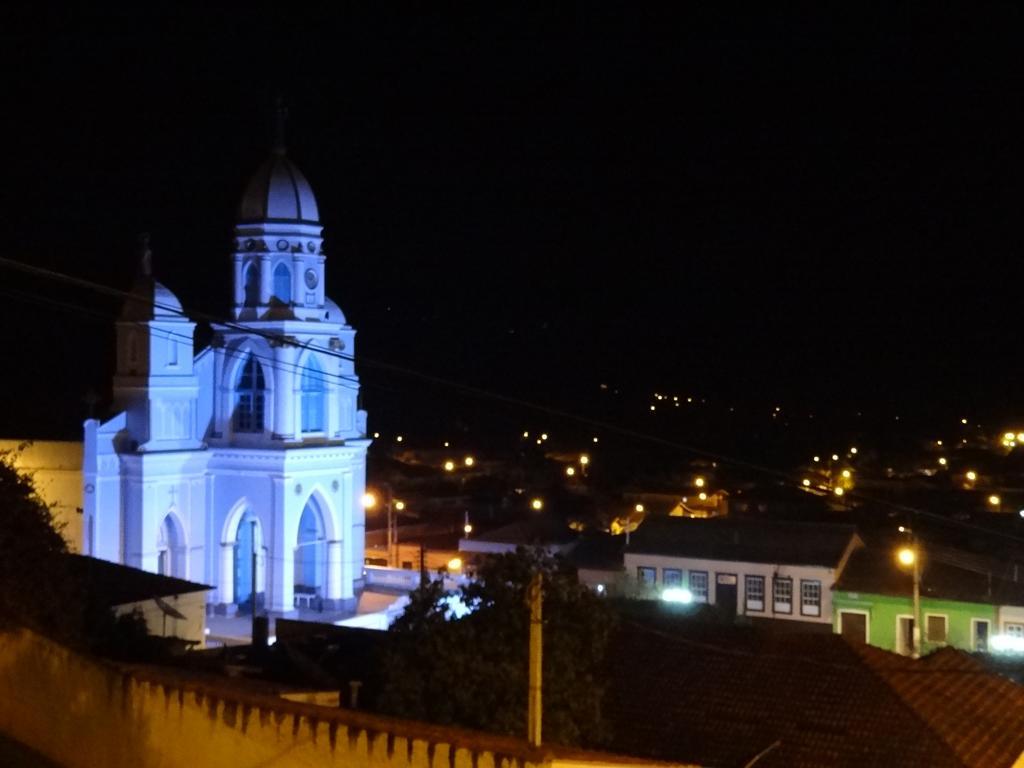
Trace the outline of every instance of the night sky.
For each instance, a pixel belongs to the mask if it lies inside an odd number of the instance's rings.
[[[777,16],[719,4],[663,15],[578,7],[534,13],[434,16],[424,10],[315,12],[166,12],[129,17],[102,11],[53,13],[32,9],[0,11],[3,255],[127,289],[136,271],[136,237],[151,232],[156,275],[189,307],[225,317],[230,299],[229,238],[243,184],[268,152],[273,99],[280,93],[289,105],[288,150],[317,192],[328,247],[327,288],[358,331],[357,355],[542,404],[605,416],[615,389],[625,400],[671,390],[754,412],[816,413],[841,421],[868,412],[877,426],[902,413],[905,422],[1024,418],[1019,331],[1024,310],[1020,209],[1024,196],[1019,11],[1008,5],[939,13],[925,4],[895,4],[883,15]],[[115,301],[4,271],[0,275],[6,332],[2,350],[2,436],[77,435],[89,388],[109,400]],[[372,429],[432,430],[436,420],[474,420],[490,406],[358,361]]]

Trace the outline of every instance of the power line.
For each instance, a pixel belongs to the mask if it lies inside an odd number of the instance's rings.
[[[360,364],[423,381],[467,395],[545,414],[631,439],[677,450],[771,477],[802,489],[801,483],[792,472],[781,470],[607,422],[495,392],[370,358],[360,357]],[[88,289],[106,295],[134,301],[145,301],[136,294],[92,281],[0,256],[0,266],[44,278]],[[843,498],[875,504],[913,515],[926,517],[1024,544],[1024,538],[954,519],[918,508],[868,496],[861,492],[847,492]],[[188,310],[147,301],[155,307],[187,319],[194,317],[278,343],[295,344],[284,334],[230,320],[224,320],[205,312]],[[337,350],[323,349],[321,354],[354,362],[354,356]],[[307,349],[309,345],[297,345]]]

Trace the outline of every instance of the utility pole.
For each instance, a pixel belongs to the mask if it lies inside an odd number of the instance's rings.
[[[913,561],[913,613],[914,613],[912,634],[913,638],[913,658],[920,658],[921,653],[920,598],[920,547],[916,535],[912,540],[912,546],[914,554]]]
[[[256,601],[257,579],[257,556],[256,533],[256,520],[251,520],[251,606],[252,612],[251,616],[252,630],[252,637],[255,637],[256,629]]]
[[[538,570],[531,579],[528,595],[530,611],[528,716],[528,741],[531,747],[540,747],[542,742],[542,574]]]

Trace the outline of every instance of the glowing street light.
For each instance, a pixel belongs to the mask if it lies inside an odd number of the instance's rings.
[[[536,511],[540,511],[543,507],[543,501],[539,498],[535,498],[531,500],[531,508]]]
[[[406,506],[404,501],[398,500],[396,501],[395,502],[395,509],[398,511],[404,511],[404,510]]]
[[[376,505],[378,501],[376,495],[371,492],[365,492],[362,497],[362,504],[365,509],[373,509]]]
[[[968,481],[973,482],[977,480],[977,473],[972,470],[967,471],[965,476]]]
[[[988,497],[988,502],[991,506],[998,507],[1001,500],[999,496],[995,494],[993,494]]]
[[[579,458],[579,462],[582,466],[586,466],[589,464],[590,460],[589,456],[586,454],[582,454]]]
[[[698,494],[698,498],[702,501],[706,501],[708,497],[706,493],[702,491]]]
[[[948,461],[945,457],[941,457],[938,459],[938,463],[942,466],[947,466]]]
[[[472,467],[475,463],[474,457],[470,456],[466,456],[464,459],[464,465],[467,467]]]
[[[443,467],[446,472],[453,472],[455,468],[455,464],[453,460],[448,460],[444,463]]]
[[[396,441],[400,443],[403,442],[404,439],[402,435],[398,435],[396,438]]]
[[[833,462],[834,461],[838,461],[840,459],[839,458],[838,454],[832,454],[831,458]]]
[[[567,466],[565,470],[566,475],[570,477],[574,476],[576,472],[575,468],[571,466]]]
[[[844,470],[843,470],[841,474],[844,479],[848,479],[852,476],[850,470],[846,469]]]
[[[464,533],[468,536],[473,530],[473,525],[467,522],[463,527]]]
[[[455,557],[448,561],[447,566],[449,571],[459,571],[462,567],[463,564],[461,558]]]
[[[851,453],[849,454],[855,455],[858,453],[858,449],[855,447],[851,447],[849,452]]]
[[[645,506],[641,503],[637,503],[634,508],[637,513],[643,513],[645,510]]]
[[[706,483],[705,479],[699,476],[694,479],[694,483],[695,487],[699,488],[703,488]]]
[[[834,496],[840,497],[843,496],[845,492],[843,488],[840,486],[838,486],[833,489]]]
[[[810,479],[805,478],[802,480],[802,484],[804,487],[808,487],[812,484],[811,483]]]
[[[897,557],[900,563],[905,566],[910,566],[914,564],[916,557],[913,549],[909,547],[904,547],[898,550]]]

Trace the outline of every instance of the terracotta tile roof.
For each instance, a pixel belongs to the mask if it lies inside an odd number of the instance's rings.
[[[979,661],[962,651],[944,648],[917,662],[870,646],[861,646],[855,650],[868,666],[927,724],[928,728],[946,743],[966,766],[981,768],[1012,765],[1024,752],[1024,688],[987,670]]]
[[[610,749],[663,760],[690,761],[709,766],[742,766],[765,749],[757,768],[800,766],[987,767],[1011,766],[1024,747],[1024,692],[1014,684],[989,673],[961,653],[954,664],[969,665],[967,671],[946,669],[945,653],[918,663],[871,648],[853,648],[838,636],[802,635],[769,636],[741,628],[682,623],[652,627],[626,622],[617,633],[610,648],[609,683],[604,703],[611,733]]]

